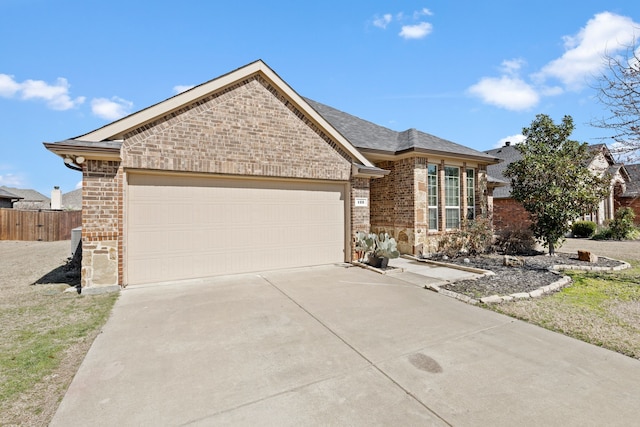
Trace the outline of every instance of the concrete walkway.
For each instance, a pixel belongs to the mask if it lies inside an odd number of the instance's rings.
[[[425,290],[401,280],[362,269],[332,266],[223,277],[186,283],[131,287],[123,291],[102,334],[97,337],[52,421],[51,426],[264,425],[268,426],[333,425],[386,425],[525,426],[558,425],[568,426],[633,425],[640,419],[640,361],[473,306]]]

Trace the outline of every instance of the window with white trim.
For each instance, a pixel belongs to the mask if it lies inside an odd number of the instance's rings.
[[[474,169],[466,169],[467,177],[466,179],[467,183],[466,187],[467,193],[467,217],[466,215],[467,220],[471,220],[475,219],[475,173]]]
[[[438,169],[437,165],[430,164],[426,167],[428,172],[427,179],[427,187],[428,209],[428,226],[429,230],[438,231]]]
[[[447,230],[454,229],[458,229],[460,226],[460,169],[457,167],[449,166],[445,166],[445,181],[444,185],[445,193],[445,227]]]

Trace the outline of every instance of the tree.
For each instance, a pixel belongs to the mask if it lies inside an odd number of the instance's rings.
[[[534,236],[548,248],[551,255],[555,254],[555,247],[569,230],[571,222],[586,212],[592,212],[601,200],[608,194],[608,178],[595,176],[587,167],[590,157],[587,144],[568,139],[574,128],[572,116],[565,116],[561,124],[556,125],[550,117],[539,113],[529,128],[523,128],[524,142],[515,146],[522,155],[521,159],[510,164],[504,174],[511,179],[511,196],[528,211],[533,222],[531,226]]]
[[[636,49],[633,43],[627,47],[626,55],[622,56],[606,55],[604,59],[607,65],[607,71],[600,76],[596,87],[598,101],[610,110],[611,116],[593,120],[591,124],[596,127],[613,130],[611,137],[615,142],[610,149],[612,153],[624,158],[631,162],[638,159],[640,152],[640,46]]]

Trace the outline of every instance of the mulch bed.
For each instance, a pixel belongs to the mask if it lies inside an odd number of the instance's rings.
[[[599,256],[597,264],[578,260],[577,255],[559,253],[553,257],[541,254],[517,257],[525,261],[523,267],[511,267],[503,266],[503,255],[484,255],[454,258],[445,260],[441,258],[431,258],[440,262],[445,262],[492,271],[496,275],[486,276],[471,280],[463,280],[439,286],[442,288],[477,299],[494,295],[508,295],[518,293],[527,293],[551,284],[560,279],[560,274],[549,270],[555,265],[568,265],[598,267],[616,267],[624,263]]]

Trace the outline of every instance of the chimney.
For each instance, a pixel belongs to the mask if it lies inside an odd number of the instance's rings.
[[[509,147],[511,144],[511,142],[510,141],[506,141],[505,143],[505,147]]]
[[[54,188],[51,193],[51,209],[54,210],[60,210],[62,209],[61,204],[61,191],[58,186],[54,186]]]

